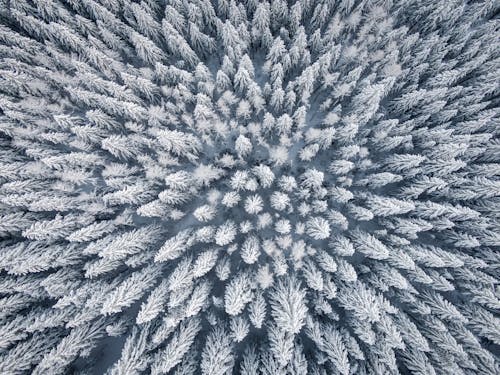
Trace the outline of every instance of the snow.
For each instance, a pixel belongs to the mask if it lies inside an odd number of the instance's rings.
[[[0,292],[0,374],[195,374],[254,373],[265,368],[269,374],[499,373],[500,333],[498,286],[500,169],[498,143],[498,21],[495,1],[341,1],[166,1],[162,0],[0,1]]]

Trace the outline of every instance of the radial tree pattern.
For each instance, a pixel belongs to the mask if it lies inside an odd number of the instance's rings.
[[[500,26],[496,1],[420,0],[245,0],[0,0],[0,374],[205,374],[318,375],[341,374],[498,374],[500,345],[500,154],[499,127]]]

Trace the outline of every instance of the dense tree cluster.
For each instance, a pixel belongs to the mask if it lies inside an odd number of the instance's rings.
[[[500,373],[500,201],[499,80],[500,70],[498,4],[492,0],[245,0],[0,0],[0,374],[252,374],[492,374]]]

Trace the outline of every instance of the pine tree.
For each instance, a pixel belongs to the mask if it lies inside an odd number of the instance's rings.
[[[306,230],[308,235],[312,238],[316,240],[320,240],[328,238],[330,235],[330,227],[327,221],[320,217],[314,217],[306,222]]]
[[[112,375],[135,374],[140,374],[147,366],[147,361],[144,355],[147,349],[147,339],[149,331],[149,326],[140,331],[137,329],[133,329],[125,342],[120,360],[116,363],[109,372]]]
[[[227,333],[224,328],[218,327],[213,329],[208,336],[202,353],[201,368],[203,374],[210,375],[225,374],[232,371],[234,364],[234,358],[231,349],[232,344],[228,334]]]
[[[237,315],[241,313],[246,305],[252,300],[252,292],[249,277],[249,275],[241,273],[230,281],[225,291],[224,298],[225,304],[225,308],[226,312],[230,315]]]
[[[260,244],[258,238],[254,236],[249,236],[243,243],[241,249],[241,256],[245,263],[250,264],[255,263],[258,259],[260,252],[259,248]]]
[[[160,374],[167,373],[179,363],[186,354],[192,345],[197,334],[201,328],[200,320],[196,318],[191,318],[185,322],[181,322],[180,326],[173,335],[171,339],[164,349],[160,350],[151,366],[151,372],[154,374]]]
[[[188,249],[188,243],[190,236],[190,232],[191,231],[187,230],[179,233],[165,242],[158,252],[155,257],[155,262],[160,262],[168,260],[175,259]]]
[[[107,315],[120,312],[123,308],[128,307],[141,298],[146,291],[154,284],[159,274],[160,268],[156,266],[151,266],[135,272],[110,293],[103,302],[102,313]]]
[[[276,323],[283,331],[295,334],[299,333],[305,322],[304,323],[308,310],[306,304],[306,295],[299,282],[296,278],[292,277],[283,281],[279,281],[275,288],[272,290],[270,302],[271,304],[271,314]]]

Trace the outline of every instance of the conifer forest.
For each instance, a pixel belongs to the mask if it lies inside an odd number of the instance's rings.
[[[499,375],[500,363],[500,3],[496,0],[0,0],[0,375],[169,375]]]

